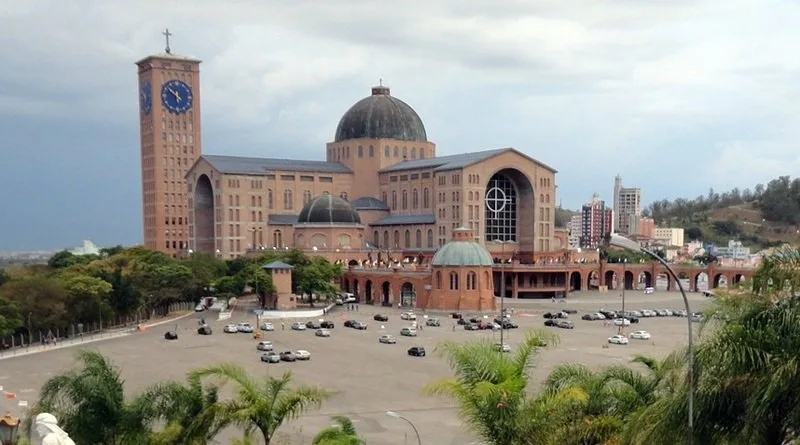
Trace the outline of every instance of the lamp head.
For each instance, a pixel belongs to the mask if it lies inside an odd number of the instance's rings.
[[[399,418],[401,417],[400,414],[397,413],[393,411],[388,411],[387,410],[386,415],[394,418]]]
[[[611,234],[609,245],[623,249],[635,252],[642,252],[640,245],[636,242],[630,239],[617,234]]]

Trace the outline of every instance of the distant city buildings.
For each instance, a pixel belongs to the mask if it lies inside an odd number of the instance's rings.
[[[733,240],[729,240],[727,247],[719,247],[712,244],[707,246],[706,250],[713,255],[719,258],[737,260],[747,260],[750,256],[750,248],[743,246],[741,241]]]
[[[684,247],[684,228],[654,228],[654,237],[656,242],[666,246],[671,246]]]
[[[571,250],[577,250],[580,246],[580,241],[582,233],[582,222],[583,218],[581,213],[577,215],[573,215],[567,225],[568,233],[568,248]]]
[[[639,220],[641,213],[641,190],[638,188],[627,188],[622,185],[622,179],[620,175],[617,175],[614,182],[613,223],[612,231],[616,233],[627,236],[638,236],[639,232]]]
[[[606,208],[604,201],[600,199],[598,195],[594,194],[591,201],[582,206],[581,217],[581,232],[579,242],[581,248],[598,248],[604,237],[612,233],[613,227],[613,210],[610,208]]]

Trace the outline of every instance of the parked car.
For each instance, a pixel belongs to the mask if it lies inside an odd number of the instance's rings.
[[[281,355],[275,352],[271,351],[267,352],[266,352],[261,355],[261,360],[262,362],[271,363],[279,363],[281,360]]]
[[[469,323],[469,321],[463,318],[459,318],[457,322],[458,325],[465,325]]]
[[[402,328],[400,332],[401,336],[413,336],[413,337],[417,336],[417,330],[413,328],[405,327],[403,328]]]
[[[619,326],[629,326],[631,323],[629,319],[625,318],[617,318],[613,320],[614,325]]]
[[[603,315],[604,319],[612,319],[617,318],[617,312],[615,311],[610,311],[602,309],[601,310],[597,312],[602,315]]]
[[[567,314],[577,314],[578,311],[576,309],[570,308],[565,308],[567,309],[562,309],[562,313],[563,312]]]
[[[292,322],[291,328],[292,330],[303,331],[307,329],[305,324],[301,322],[294,322],[293,324]]]
[[[306,323],[306,327],[309,329],[320,329],[321,327],[320,323],[316,321],[309,321]]]
[[[352,323],[351,327],[357,330],[366,330],[368,326],[367,323],[359,321],[356,321]]]
[[[401,314],[401,319],[404,320],[416,320],[417,318],[416,314],[412,312],[405,312]]]
[[[410,348],[407,352],[409,356],[425,357],[426,356],[426,352],[424,347],[416,346]]]
[[[518,325],[515,323],[509,320],[507,320],[502,323],[501,324],[502,329],[514,329],[518,328]]]
[[[385,334],[387,335],[382,335],[378,338],[380,343],[389,344],[395,344],[396,342],[396,338],[391,335]]]
[[[322,337],[330,337],[331,335],[330,331],[329,331],[326,329],[317,329],[315,332],[315,336]]]
[[[375,314],[373,318],[374,321],[385,322],[389,319],[387,315],[381,314]]]
[[[212,335],[212,331],[211,327],[207,325],[202,325],[204,326],[200,326],[197,330],[197,333],[201,335]]]
[[[296,350],[295,352],[294,350],[295,357],[297,360],[301,360],[306,361],[311,359],[311,354],[309,351],[305,350]]]
[[[271,351],[274,349],[273,344],[271,341],[259,341],[257,344],[257,350],[264,351]]]
[[[635,331],[629,334],[629,337],[633,339],[639,339],[646,340],[651,338],[651,334],[649,332],[640,330],[641,331]]]
[[[265,331],[274,331],[274,327],[273,323],[267,322],[261,323],[260,330]]]
[[[613,336],[608,338],[608,343],[612,344],[627,345],[629,342],[628,338],[622,335],[615,335]]]
[[[297,358],[294,352],[292,351],[285,351],[280,353],[280,359],[281,361],[294,362]]]
[[[352,328],[353,326],[351,325],[355,322],[352,320],[345,320],[343,325],[345,326],[343,327],[348,327]]]
[[[325,320],[327,321],[320,322],[320,327],[324,329],[333,329],[336,327],[335,326],[334,322]]]
[[[568,318],[568,314],[564,312],[546,312],[543,316],[544,318],[549,319],[559,319]]]
[[[704,319],[704,317],[702,313],[693,313],[691,317],[691,321],[694,322],[702,322]]]
[[[237,325],[237,332],[242,333],[253,333],[254,331],[253,327],[248,323],[246,322],[242,322]]]
[[[551,319],[548,319],[544,321],[544,326],[549,327],[555,327],[556,325],[556,324],[555,320]]]
[[[468,320],[470,322],[468,323],[476,324],[480,323],[482,320],[480,318],[476,317],[473,317]]]
[[[500,343],[498,342],[494,344],[494,348],[498,351],[505,352],[511,352],[511,346],[506,343]]]
[[[168,331],[164,334],[164,338],[167,340],[176,340],[178,339],[178,335],[176,331]]]
[[[461,319],[463,318],[462,314],[457,312],[454,312],[450,314],[452,319]]]
[[[437,318],[428,318],[425,323],[426,326],[431,326],[436,327],[440,326],[440,320]]]
[[[564,329],[574,329],[574,324],[572,321],[566,320],[556,320],[555,322],[557,327]]]
[[[198,304],[195,308],[195,312],[202,312],[206,310],[206,307],[202,304]]]
[[[464,323],[464,330],[472,331],[476,331],[480,329],[479,328],[477,324],[470,323],[466,323],[465,325]]]
[[[229,324],[225,326],[223,330],[226,333],[237,333],[238,331],[237,325],[231,324]]]

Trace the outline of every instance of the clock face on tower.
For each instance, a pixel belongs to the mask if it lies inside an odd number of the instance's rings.
[[[185,82],[178,80],[169,80],[161,87],[161,97],[164,107],[170,112],[174,114],[182,114],[190,110],[192,106],[192,92],[190,87]]]
[[[140,109],[143,114],[147,115],[151,112],[152,106],[152,88],[150,82],[144,81],[140,88]]]

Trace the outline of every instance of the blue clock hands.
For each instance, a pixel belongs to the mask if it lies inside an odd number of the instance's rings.
[[[193,100],[191,88],[184,82],[179,80],[169,80],[161,87],[161,97],[163,105],[170,113],[177,114],[183,114],[191,109]]]

